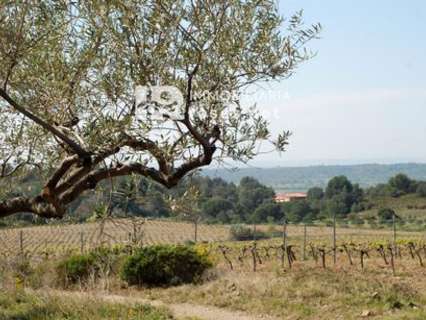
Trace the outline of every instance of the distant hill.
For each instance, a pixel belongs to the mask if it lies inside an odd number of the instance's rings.
[[[314,186],[324,187],[331,178],[338,175],[346,175],[353,183],[358,183],[363,187],[370,186],[385,182],[391,177],[399,173],[403,173],[414,179],[421,180],[426,180],[426,164],[410,163],[404,164],[392,164],[388,165],[378,164],[345,165],[294,167],[252,168],[242,168],[237,170],[223,169],[212,169],[204,170],[202,174],[212,177],[220,177],[228,181],[238,183],[241,178],[245,176],[251,176],[257,179],[262,183],[272,187],[278,191],[305,191]]]

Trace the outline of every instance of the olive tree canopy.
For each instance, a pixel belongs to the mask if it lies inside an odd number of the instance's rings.
[[[240,105],[240,96],[248,86],[265,81],[285,79],[292,75],[298,65],[313,56],[305,44],[318,36],[321,25],[304,26],[301,11],[287,20],[280,17],[273,0],[121,0],[109,1],[33,0],[10,1],[0,1],[0,186],[12,192],[19,176],[37,173],[41,188],[39,195],[14,195],[9,191],[0,196],[0,217],[22,212],[30,212],[43,217],[63,218],[71,203],[89,189],[95,189],[100,181],[133,174],[145,176],[167,187],[173,187],[187,174],[216,160],[247,161],[256,155],[259,141],[268,140],[279,150],[284,150],[290,133],[284,132],[274,139],[270,135],[267,122],[254,107]],[[177,103],[169,92],[157,93],[158,86],[168,86],[182,93],[182,103]],[[135,89],[138,85],[146,89],[146,100],[135,104]]]

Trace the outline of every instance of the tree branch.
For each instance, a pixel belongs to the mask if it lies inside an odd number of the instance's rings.
[[[65,143],[80,157],[84,159],[90,158],[90,153],[85,150],[78,144],[59,130],[32,113],[25,108],[20,105],[15,101],[0,87],[0,96],[10,104],[16,110],[42,127],[46,130],[52,133],[52,134],[60,139]]]
[[[141,164],[137,163],[131,163],[133,164],[124,165],[118,164],[116,167],[110,168],[99,169],[89,174],[73,186],[70,190],[63,194],[64,195],[60,199],[62,203],[68,204],[73,201],[82,193],[87,190],[94,189],[99,182],[105,179],[115,177],[129,175],[133,173],[139,174],[152,179],[160,183],[167,186],[167,181],[160,172],[153,168],[147,167]]]
[[[0,202],[0,217],[5,217],[13,214],[26,212],[30,212],[46,218],[62,218],[64,212],[59,210],[54,206],[45,202],[40,196],[33,198],[21,197],[17,197]]]
[[[116,147],[106,150],[93,157],[92,166],[79,167],[70,173],[68,177],[55,188],[55,192],[59,194],[63,193],[70,188],[77,182],[81,179],[86,175],[89,174],[93,167],[94,167],[104,160],[110,156],[119,152],[121,145]]]
[[[149,151],[152,156],[156,159],[159,166],[159,170],[164,174],[168,174],[169,168],[167,161],[162,150],[158,147],[156,143],[148,139],[139,140],[133,137],[127,136],[127,140],[122,144],[131,148],[137,151]]]

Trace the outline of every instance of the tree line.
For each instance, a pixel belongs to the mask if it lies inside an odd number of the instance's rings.
[[[114,214],[118,216],[136,215],[159,218],[179,216],[179,212],[174,212],[171,208],[168,199],[184,197],[188,189],[193,187],[199,191],[198,199],[190,198],[190,202],[200,219],[206,223],[281,223],[284,218],[291,223],[311,223],[317,221],[327,222],[335,214],[339,220],[345,220],[355,224],[363,223],[360,212],[371,209],[377,209],[377,219],[380,224],[390,217],[390,208],[376,208],[376,199],[383,197],[398,197],[408,194],[416,194],[420,197],[426,197],[426,182],[414,180],[403,174],[397,174],[386,183],[363,189],[357,184],[352,182],[345,176],[337,176],[329,180],[325,188],[313,187],[308,190],[306,199],[282,203],[277,203],[273,200],[276,195],[274,189],[263,184],[253,177],[243,177],[238,183],[228,182],[221,178],[196,175],[183,180],[176,188],[170,190],[143,178],[136,182],[126,179],[121,180],[112,202]],[[104,197],[109,197],[107,192]]]
[[[100,192],[89,194],[77,201],[70,209],[68,220],[75,222],[84,222],[98,219],[107,214],[118,217],[139,216],[157,218],[185,218],[172,208],[171,199],[185,199],[187,191],[191,188],[197,189],[197,197],[188,198],[186,206],[197,214],[197,219],[205,223],[224,223],[228,224],[249,223],[281,223],[284,218],[291,223],[311,223],[317,221],[327,222],[334,214],[340,220],[344,220],[354,223],[364,223],[359,212],[375,208],[375,199],[382,197],[398,197],[408,194],[416,194],[421,197],[426,197],[426,182],[414,180],[403,174],[399,174],[389,179],[387,183],[364,189],[357,184],[352,183],[346,176],[337,176],[329,180],[325,188],[317,187],[309,188],[306,199],[282,203],[277,203],[273,200],[276,195],[274,189],[263,184],[253,177],[243,177],[238,184],[232,182],[228,182],[221,178],[196,175],[186,178],[173,189],[169,189],[144,177],[125,177],[118,179],[113,189],[105,182]],[[36,217],[25,213],[9,219],[45,223],[46,219]],[[382,223],[391,216],[390,208],[378,208],[378,222]],[[30,177],[24,185],[28,187],[28,180],[31,188],[37,189],[37,185],[33,184]]]

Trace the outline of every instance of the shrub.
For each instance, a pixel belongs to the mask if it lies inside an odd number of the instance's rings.
[[[117,247],[112,249],[100,247],[86,254],[75,254],[67,257],[58,264],[56,270],[60,281],[63,281],[63,285],[85,282],[90,275],[98,276],[107,274],[114,269],[119,257],[123,253],[125,253],[127,248],[123,248]]]
[[[184,243],[185,246],[192,246],[196,244],[193,240],[185,240]]]
[[[387,224],[391,223],[394,215],[395,215],[395,211],[393,209],[389,208],[382,208],[378,211],[378,215],[379,221],[381,224]]]
[[[252,240],[253,238],[253,231],[251,228],[240,225],[232,225],[230,229],[230,236],[231,240],[241,241]]]
[[[197,252],[193,246],[173,245],[157,245],[139,249],[136,253],[128,257],[124,263],[121,272],[121,278],[131,285],[141,285],[143,284],[151,286],[174,285],[199,281],[204,272],[213,266],[207,255]]]
[[[258,230],[257,229],[255,233],[252,228],[242,225],[232,225],[230,229],[230,236],[231,240],[238,241],[245,241],[254,240],[265,239],[270,238],[270,236],[264,232]]]
[[[417,190],[416,189],[417,194],[421,197],[426,197],[426,182],[422,182],[424,181],[418,183]]]
[[[76,283],[87,279],[91,273],[95,271],[95,259],[94,255],[90,254],[79,254],[70,256],[60,262],[57,267],[57,272],[60,279],[65,281],[65,283]]]
[[[353,225],[357,225],[359,226],[364,224],[365,222],[360,215],[355,213],[352,213],[348,215],[348,219],[349,223]]]

